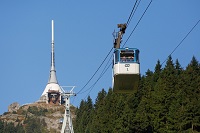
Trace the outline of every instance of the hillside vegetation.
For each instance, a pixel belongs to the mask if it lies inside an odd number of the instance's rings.
[[[145,132],[151,133],[155,132],[160,133],[168,132],[173,133],[183,132],[188,133],[195,133],[200,132],[200,65],[194,56],[191,61],[185,69],[183,69],[177,59],[174,63],[170,55],[164,67],[161,66],[160,61],[157,62],[154,72],[147,69],[146,75],[142,76],[141,78],[139,87],[136,93],[132,94],[114,94],[111,88],[106,92],[103,88],[99,93],[94,103],[94,105],[90,96],[86,100],[82,100],[78,109],[76,113],[77,117],[74,126],[76,133],[147,133]]]
[[[62,105],[54,105],[43,103],[33,103],[31,104],[23,105],[16,110],[12,112],[6,112],[2,115],[0,117],[0,133],[60,133],[61,129],[62,123],[60,123],[60,119],[63,118],[64,112],[65,107]],[[75,107],[71,106],[71,111],[73,120],[75,117]]]

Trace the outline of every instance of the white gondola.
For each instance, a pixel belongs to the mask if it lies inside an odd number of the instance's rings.
[[[113,65],[113,91],[117,93],[132,93],[136,91],[138,87],[140,72],[139,54],[139,50],[135,48],[116,48],[114,52]]]

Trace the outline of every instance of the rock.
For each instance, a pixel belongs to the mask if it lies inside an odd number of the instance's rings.
[[[8,112],[12,112],[17,111],[20,107],[19,103],[16,102],[12,103],[12,104],[8,106]]]
[[[43,124],[43,129],[47,129],[49,132],[54,133],[60,133],[62,126],[62,122],[59,121],[63,119],[63,117],[65,110],[65,106],[61,105],[55,105],[47,104],[43,102],[38,102],[25,104],[20,106],[19,103],[16,102],[9,105],[8,110],[5,115],[0,115],[0,121],[3,121],[8,123],[12,122],[15,126],[19,124],[25,125],[28,123],[24,123],[25,120],[29,118],[33,118],[38,120],[39,117],[40,121],[37,121],[41,124]],[[74,121],[76,117],[75,112],[76,112],[76,108],[74,106],[70,105],[70,108],[71,116],[73,120]]]

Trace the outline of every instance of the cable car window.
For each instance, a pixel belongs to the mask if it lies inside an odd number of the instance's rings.
[[[119,51],[115,51],[115,63],[119,62]]]
[[[136,50],[135,56],[136,58],[136,62],[139,63],[139,50]]]
[[[122,50],[120,53],[120,61],[123,62],[129,62],[132,61],[130,62],[134,61],[134,51],[132,50]]]

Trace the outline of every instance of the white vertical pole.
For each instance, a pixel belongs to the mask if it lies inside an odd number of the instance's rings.
[[[55,61],[54,57],[55,59],[54,54],[54,20],[52,20],[52,39],[51,43],[52,47],[51,56],[51,70],[55,70],[55,64],[54,59]]]
[[[52,20],[52,43],[54,43],[54,20]]]

